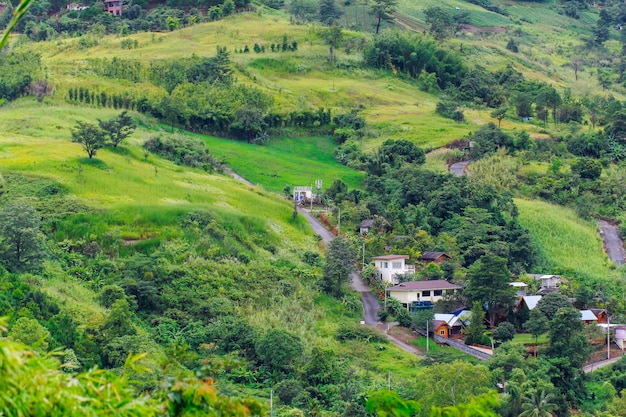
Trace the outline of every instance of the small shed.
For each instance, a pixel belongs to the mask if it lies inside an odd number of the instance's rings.
[[[419,262],[428,263],[435,263],[436,265],[440,265],[445,262],[451,259],[449,255],[444,252],[439,252],[425,251],[418,259]]]
[[[515,288],[516,294],[516,295],[521,296],[526,296],[526,290],[528,286],[526,283],[522,282],[513,282],[509,283],[509,285]]]
[[[359,233],[363,235],[364,234],[368,234],[370,231],[374,226],[374,220],[372,219],[367,219],[360,222],[359,227]]]

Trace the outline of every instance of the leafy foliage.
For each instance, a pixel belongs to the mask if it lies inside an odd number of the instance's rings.
[[[201,168],[208,172],[212,172],[216,170],[221,171],[221,164],[212,155],[207,147],[202,141],[181,135],[171,135],[163,136],[155,136],[147,140],[144,144],[144,149],[148,152],[153,153],[178,164],[193,167]]]

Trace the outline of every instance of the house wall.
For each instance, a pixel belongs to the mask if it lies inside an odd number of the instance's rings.
[[[391,261],[377,260],[375,261],[375,265],[379,272],[379,276],[383,282],[387,282],[397,284],[398,282],[396,275],[400,275],[405,274],[405,266],[404,259],[400,259]],[[399,263],[398,267],[394,269],[394,263]]]
[[[404,304],[408,304],[414,301],[429,301],[435,303],[440,300],[447,291],[454,291],[452,290],[442,290],[440,295],[435,295],[435,290],[425,291],[394,291],[390,290],[389,295]],[[428,293],[430,294],[425,294],[425,292]]]
[[[445,324],[439,326],[434,332],[437,336],[447,338],[449,338],[449,326]]]

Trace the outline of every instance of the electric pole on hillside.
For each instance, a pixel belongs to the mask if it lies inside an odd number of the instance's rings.
[[[318,199],[318,203],[321,203],[321,197],[322,181],[323,180],[319,179],[315,181],[315,185],[317,190],[317,193],[316,194]]]

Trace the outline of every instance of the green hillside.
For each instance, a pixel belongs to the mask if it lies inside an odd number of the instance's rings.
[[[126,5],[123,19],[104,13],[98,5],[79,11],[66,11],[60,3],[37,4],[18,26],[8,54],[0,56],[0,316],[0,352],[37,351],[23,366],[0,371],[0,377],[30,380],[0,400],[18,398],[23,411],[37,403],[31,370],[39,366],[61,382],[60,369],[87,373],[93,366],[113,371],[94,374],[94,384],[118,384],[121,394],[106,401],[130,404],[117,415],[193,415],[220,403],[214,387],[231,400],[220,415],[269,415],[269,397],[278,416],[435,415],[430,407],[450,407],[440,412],[485,414],[494,407],[505,416],[518,416],[531,397],[549,393],[559,416],[617,410],[620,369],[607,370],[605,394],[592,397],[581,369],[598,338],[571,310],[551,313],[547,347],[534,360],[519,346],[495,349],[495,358],[484,362],[440,345],[428,352],[416,335],[432,317],[420,313],[415,320],[404,305],[390,297],[368,258],[383,254],[401,254],[418,267],[412,279],[452,281],[465,291],[444,297],[434,310],[443,314],[474,305],[475,313],[456,337],[470,344],[497,345],[524,331],[530,315],[517,311],[509,282],[528,273],[562,274],[567,280],[556,303],[579,308],[610,308],[615,321],[626,317],[626,304],[616,284],[624,272],[607,261],[595,222],[599,218],[625,222],[626,102],[624,39],[615,26],[626,14],[618,4],[605,4],[607,12],[575,2],[467,1],[329,2],[205,2],[173,0],[162,7],[143,1]],[[324,224],[345,236],[325,245],[285,195],[295,186],[312,184],[323,179]],[[378,329],[363,325],[361,295],[349,288],[349,271],[364,258],[362,277],[385,302]],[[88,158],[86,126],[101,130],[128,112],[133,133],[118,146],[95,137],[97,153]],[[424,252],[446,252],[449,262],[419,265]],[[448,164],[469,160],[468,176],[449,175]],[[386,321],[399,321],[396,344],[380,331]],[[62,383],[75,398],[95,396],[86,387]],[[494,381],[520,389],[495,400]],[[359,237],[359,223],[372,218],[374,231]],[[438,34],[431,19],[436,11],[445,21]],[[246,185],[230,177],[228,167],[254,185]],[[387,6],[377,35],[377,7]],[[495,325],[486,327],[482,307]],[[11,15],[0,11],[2,26]]]

